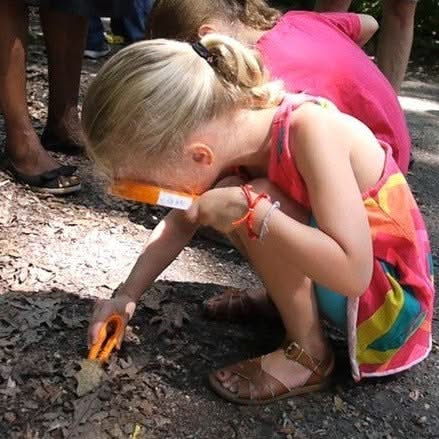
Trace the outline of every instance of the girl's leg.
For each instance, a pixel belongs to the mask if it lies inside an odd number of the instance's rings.
[[[1,0],[0,5],[0,29],[2,29],[2,35],[0,39],[0,105],[5,121],[7,138],[5,151],[14,168],[24,174],[31,175],[37,175],[60,166],[52,159],[42,147],[38,137],[32,125],[29,115],[26,96],[26,72],[25,68],[27,28],[28,24],[27,9],[21,0]]]
[[[313,290],[312,281],[296,269],[294,260],[285,261],[279,258],[277,254],[267,254],[263,244],[256,240],[249,240],[246,231],[240,231],[237,236],[247,255],[252,265],[262,280],[271,298],[279,312],[286,331],[286,338],[290,341],[294,341],[303,348],[305,352],[319,360],[324,360],[330,355],[331,351],[329,344],[324,335],[320,322],[316,299]],[[263,370],[283,383],[289,388],[300,386],[309,374],[308,370],[298,363],[287,359],[283,349],[279,349],[261,358]],[[286,197],[277,187],[266,181],[257,181],[252,184],[256,192],[268,192],[273,200],[279,200],[284,213],[304,223],[308,222],[308,212]],[[216,377],[225,388],[233,392],[237,392],[240,386],[241,377],[226,369],[217,373]]]

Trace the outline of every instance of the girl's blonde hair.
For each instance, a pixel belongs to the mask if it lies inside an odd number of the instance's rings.
[[[164,169],[167,162],[171,167],[181,152],[185,141],[192,132],[210,120],[243,108],[256,109],[278,105],[284,94],[281,82],[265,82],[263,67],[255,53],[230,37],[210,33],[200,41],[208,51],[208,61],[200,56],[189,43],[161,39],[139,42],[120,51],[105,64],[89,87],[83,107],[82,122],[87,147],[90,154],[106,173],[112,176],[122,169],[129,168],[131,172],[141,172],[147,167]]]
[[[197,40],[200,26],[213,19],[221,19],[233,23],[238,21],[257,30],[269,30],[274,26],[282,14],[276,9],[269,7],[264,0],[156,0],[149,18],[149,33],[151,38],[168,38],[193,41]]]

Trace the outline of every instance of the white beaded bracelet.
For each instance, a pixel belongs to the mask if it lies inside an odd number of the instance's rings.
[[[281,202],[277,201],[272,204],[272,205],[263,219],[260,233],[259,238],[260,241],[263,241],[265,237],[268,232],[268,226],[270,219],[272,215],[275,210],[280,208],[280,203]]]

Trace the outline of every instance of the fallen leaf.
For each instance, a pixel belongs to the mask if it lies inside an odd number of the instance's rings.
[[[38,281],[42,283],[46,283],[54,279],[56,275],[55,274],[55,273],[49,270],[43,268],[39,268],[36,274],[36,277]]]
[[[16,419],[16,415],[12,412],[6,412],[4,416],[5,421],[9,423],[14,423]]]
[[[420,395],[421,395],[419,390],[417,389],[414,390],[409,393],[409,398],[413,400],[413,401],[417,401],[419,399]]]
[[[289,426],[291,427],[284,427],[279,429],[278,432],[282,434],[288,435],[289,434],[294,434],[296,430],[297,429],[293,426]]]
[[[190,319],[188,315],[184,310],[183,306],[179,304],[169,303],[170,304],[165,304],[162,308],[163,311],[161,315],[153,317],[150,321],[150,324],[159,324],[158,334],[160,335],[166,333],[169,335],[173,335],[176,329],[181,329],[183,325],[184,321],[189,321]]]
[[[70,430],[66,437],[74,437],[76,432],[78,428],[81,423],[85,423],[89,417],[93,414],[98,412],[101,405],[100,401],[97,398],[97,393],[93,393],[80,398],[73,402],[74,408],[73,422]],[[88,428],[91,426],[87,426]]]
[[[344,404],[345,404],[343,400],[337,395],[334,396],[334,401],[335,409],[338,411],[342,411],[344,408]]]
[[[161,307],[161,303],[167,300],[168,295],[166,291],[158,287],[149,289],[145,294],[141,302],[144,307],[153,311],[158,311]]]
[[[131,436],[131,439],[140,439],[143,431],[143,427],[141,425],[137,424],[136,424],[134,428],[133,432]]]
[[[126,360],[124,358],[120,357],[119,360],[120,365],[122,369],[126,369],[133,365],[133,361],[131,357],[129,355]]]
[[[77,381],[77,385],[76,394],[80,397],[90,392],[99,386],[102,380],[105,375],[105,373],[98,362],[86,359],[84,359],[80,364],[80,370],[75,374],[75,378]]]
[[[81,317],[71,318],[62,314],[58,314],[64,324],[70,329],[79,328],[81,328],[85,326],[88,320],[86,317]]]

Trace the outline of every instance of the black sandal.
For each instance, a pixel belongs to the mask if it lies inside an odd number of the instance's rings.
[[[45,149],[50,151],[55,152],[63,153],[69,155],[79,155],[83,153],[85,149],[82,145],[73,142],[65,141],[61,141],[58,136],[51,132],[46,128],[45,128],[40,138],[41,143]]]
[[[27,175],[20,172],[9,162],[7,168],[10,174],[20,183],[29,186],[30,189],[36,192],[57,195],[64,195],[73,193],[79,191],[81,188],[80,176],[74,175],[77,170],[76,166],[61,166],[58,168],[36,175]]]

